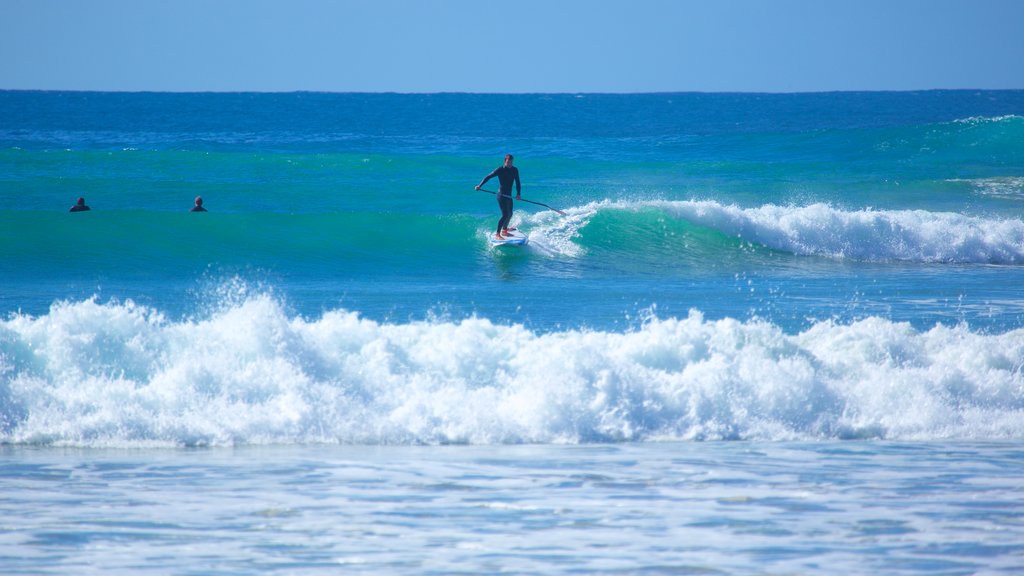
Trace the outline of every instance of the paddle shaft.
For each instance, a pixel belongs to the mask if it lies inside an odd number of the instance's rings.
[[[554,208],[546,204],[530,200],[520,198],[517,200],[545,207],[558,213],[565,216],[565,212]],[[494,195],[498,195],[500,193],[480,188],[479,191],[489,193]],[[511,197],[512,196],[506,196]]]

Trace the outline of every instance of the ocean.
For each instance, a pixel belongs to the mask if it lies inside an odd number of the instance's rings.
[[[454,573],[775,574],[1016,574],[1024,566],[1024,90],[779,94],[515,94],[133,93],[0,91],[0,574],[450,574]],[[525,198],[548,206],[516,201],[513,224],[531,238],[525,248],[489,245],[499,214],[494,196],[474,188],[508,153],[514,154]],[[68,213],[80,196],[92,210]],[[209,212],[189,212],[197,196]]]

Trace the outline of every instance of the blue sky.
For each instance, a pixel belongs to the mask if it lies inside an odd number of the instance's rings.
[[[0,0],[0,89],[203,91],[591,92],[908,90],[942,88],[1024,88],[1024,0],[475,0]]]

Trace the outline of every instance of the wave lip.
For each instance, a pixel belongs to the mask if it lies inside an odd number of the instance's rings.
[[[501,325],[482,318],[390,324],[361,319],[357,313],[338,309],[312,320],[288,316],[279,302],[257,294],[201,320],[172,322],[154,310],[132,304],[59,303],[42,317],[16,316],[0,324],[0,443],[88,446],[155,446],[326,443],[356,444],[541,443],[743,439],[769,440],[860,438],[913,439],[1003,439],[1024,437],[1024,329],[990,336],[959,326],[918,331],[907,325],[873,317],[846,326],[823,321],[794,336],[765,321],[707,320],[696,310],[685,318],[651,319],[638,329],[622,332],[574,330],[538,334],[518,325]]]

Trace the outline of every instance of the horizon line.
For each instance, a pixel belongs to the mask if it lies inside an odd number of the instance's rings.
[[[374,91],[356,90],[344,91],[299,89],[293,90],[159,90],[141,89],[137,90],[97,89],[7,88],[0,88],[0,92],[78,93],[117,94],[178,94],[182,95],[195,94],[318,94],[381,95],[463,95],[526,96],[535,95],[544,96],[635,95],[710,94],[780,95],[801,95],[824,94],[951,92],[1003,92],[1024,91],[1024,88],[928,88],[906,89],[846,89],[824,90],[769,91],[749,90],[666,90],[644,91],[551,91],[496,92],[484,91],[479,92],[455,90],[427,91],[408,91],[388,90]]]

